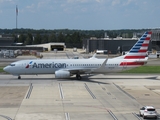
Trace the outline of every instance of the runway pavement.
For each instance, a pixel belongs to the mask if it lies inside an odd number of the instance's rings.
[[[158,112],[160,113],[160,81],[157,77],[157,75],[135,75],[118,75],[114,74],[108,75],[100,75],[102,74],[90,77],[84,76],[82,80],[77,81],[74,77],[70,79],[55,79],[53,75],[30,75],[22,76],[22,80],[19,80],[15,77],[11,75],[0,75],[0,115],[6,116],[12,119],[17,120],[100,120],[134,120],[141,119],[138,114],[139,112],[139,108],[145,105],[152,105],[156,107]],[[4,120],[4,117],[0,116],[0,120]]]
[[[158,113],[160,113],[160,79],[159,74],[123,74],[116,73],[112,74],[102,75],[102,74],[91,76],[82,76],[82,80],[77,80],[73,77],[69,79],[57,79],[52,75],[24,75],[20,81],[17,77],[7,74],[0,74],[0,120],[60,120],[139,120],[143,119],[139,115],[139,108],[145,105],[151,105],[156,108]],[[80,59],[87,55],[82,55],[76,52],[73,53],[69,51],[66,52],[62,52],[56,53],[52,52],[43,54],[44,58],[59,59],[57,58],[68,59],[72,58],[75,56],[79,56]],[[147,65],[159,65],[159,59],[150,59]],[[21,57],[12,60],[31,59],[37,59],[35,58],[30,58],[26,56],[26,58]],[[8,59],[7,62],[9,63],[13,61]]]

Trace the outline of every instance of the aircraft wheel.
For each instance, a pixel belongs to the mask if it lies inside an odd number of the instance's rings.
[[[18,76],[18,79],[21,79],[21,76]]]
[[[78,74],[77,73],[76,78],[79,80],[81,80],[82,77]]]

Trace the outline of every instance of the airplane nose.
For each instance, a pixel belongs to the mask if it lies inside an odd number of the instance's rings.
[[[2,69],[6,72],[9,72],[9,67],[7,67],[9,66],[5,67]]]

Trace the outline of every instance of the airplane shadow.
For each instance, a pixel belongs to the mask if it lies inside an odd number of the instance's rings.
[[[82,79],[81,80],[77,80],[76,77],[72,77],[67,79],[68,78],[64,79],[58,79],[53,77],[47,78],[49,77],[41,78],[39,76],[37,77],[34,76],[33,78],[27,78],[26,76],[24,79],[22,75],[22,79],[13,78],[13,80],[18,80],[16,81],[25,80],[29,80],[42,81],[46,80],[49,81],[53,81],[51,80],[55,81],[53,80],[58,81],[72,81],[87,82],[93,83],[104,84],[109,84],[111,83],[107,83],[107,82],[108,79],[109,80],[118,80],[116,79],[123,80],[129,80],[134,79],[132,80],[139,79],[143,79],[152,80],[156,80],[157,77],[156,76],[154,77],[137,78],[132,78],[134,77],[129,78],[131,77],[126,78],[122,78],[116,77],[117,78],[113,77],[115,78],[111,77],[102,78],[98,77],[89,78],[93,76],[92,75],[90,76],[82,76]],[[106,82],[101,82],[100,80],[106,80],[106,81]]]
[[[82,79],[80,80],[75,79],[77,78],[64,79],[57,79],[57,81],[73,81],[86,82],[96,83],[101,84],[109,84],[111,83],[97,81],[95,80],[91,80],[90,78],[86,77],[82,77]]]
[[[90,78],[86,76],[83,76],[81,80],[77,80],[76,77],[66,78],[67,79],[63,78],[65,79],[50,78],[43,78],[45,77],[41,78],[37,77],[36,79],[36,77],[32,78],[25,78],[27,77],[23,78],[23,76],[21,79],[13,78],[13,80],[21,81],[22,80],[32,80],[35,81],[33,80],[38,81],[43,81],[47,80],[48,81],[53,81],[51,80],[55,81],[53,80],[60,81],[75,81],[84,82],[88,82],[102,84],[109,84],[111,83],[96,81],[98,79],[99,79],[99,80],[103,78],[91,78]],[[95,80],[91,80],[91,79],[95,79]]]

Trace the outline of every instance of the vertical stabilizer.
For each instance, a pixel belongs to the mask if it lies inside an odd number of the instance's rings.
[[[147,50],[148,50],[148,48],[151,37],[152,32],[151,31],[149,32],[145,32],[141,37],[131,49],[124,57],[124,59],[145,59]]]

